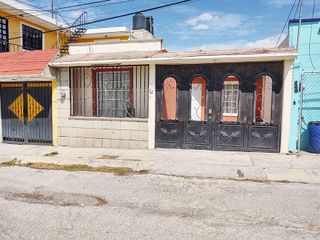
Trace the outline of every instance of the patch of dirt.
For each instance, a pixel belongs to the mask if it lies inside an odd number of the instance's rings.
[[[140,162],[143,160],[135,159],[116,159],[119,160],[123,161],[136,162]]]
[[[109,160],[113,160],[118,158],[120,156],[108,155],[103,155],[97,159]]]
[[[55,152],[51,152],[44,155],[46,157],[51,157],[55,156],[59,154],[57,151],[53,151]]]
[[[68,193],[43,192],[24,192],[14,193],[8,192],[10,193],[1,193],[2,197],[7,200],[11,200],[35,204],[43,204],[63,206],[82,206],[80,207],[89,206],[103,206],[107,204],[107,201],[99,197],[85,195]]]
[[[0,167],[4,167],[17,166],[21,164],[21,161],[18,161],[16,158],[10,161],[4,162],[2,162],[0,163]]]
[[[120,161],[135,162],[140,162],[143,160],[135,159],[124,159],[117,157],[114,156],[114,158],[98,158],[98,160],[102,160],[115,161]]]
[[[107,166],[95,167],[87,165],[76,164],[68,165],[61,165],[53,163],[45,163],[41,162],[29,163],[21,164],[21,162],[16,160],[12,160],[12,161],[0,163],[0,167],[11,167],[15,166],[33,168],[31,169],[46,170],[54,170],[75,171],[80,171],[97,172],[112,173],[119,176],[125,176],[133,174],[137,174],[141,175],[148,174],[149,172],[150,171],[145,169],[137,171],[127,167],[111,167]]]

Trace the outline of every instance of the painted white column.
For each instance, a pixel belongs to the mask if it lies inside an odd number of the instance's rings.
[[[150,64],[149,67],[149,107],[148,126],[148,149],[154,149],[155,147],[155,129],[156,109],[156,68],[155,64]]]
[[[291,106],[291,102],[293,74],[293,61],[289,60],[288,60],[284,62],[283,83],[283,97],[282,108],[281,139],[280,152],[283,153],[287,153],[289,152],[290,130],[290,126]]]

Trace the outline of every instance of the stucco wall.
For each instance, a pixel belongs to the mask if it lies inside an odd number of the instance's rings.
[[[143,51],[160,51],[162,48],[162,39],[151,39],[153,40],[147,39],[149,40],[142,40],[120,41],[106,41],[87,43],[82,43],[70,44],[69,50],[69,54],[79,54],[100,53],[113,53],[120,52]]]
[[[314,22],[302,22],[301,28],[299,49],[298,50],[299,55],[294,63],[293,83],[291,88],[292,94],[291,104],[290,137],[290,141],[289,150],[295,152],[298,148],[299,122],[299,112],[300,92],[295,92],[294,87],[294,82],[300,83],[302,71],[313,71],[315,70],[320,71],[320,39],[319,37],[320,21]],[[297,39],[299,24],[298,22],[293,22],[289,24],[289,45],[292,47],[297,48]],[[315,91],[315,87],[319,87],[318,92],[320,92],[320,74],[318,74],[319,83],[315,83],[312,88],[306,87],[304,91],[304,97],[305,103],[308,103],[308,93],[312,93],[310,91]],[[307,144],[306,124],[304,124],[302,131],[302,142]],[[320,120],[320,111],[314,111],[313,118]],[[303,120],[307,123],[312,120],[307,118],[312,114],[304,113],[305,117],[307,117]],[[318,102],[319,109],[320,107],[320,99]],[[313,66],[310,59],[312,58]],[[309,52],[309,47],[310,49],[310,55]]]
[[[21,39],[22,34],[21,30],[22,26],[21,24],[25,24],[27,25],[43,31],[48,31],[48,29],[38,25],[34,24],[31,22],[15,17],[10,17],[10,14],[7,13],[0,10],[0,16],[3,17],[7,17],[8,21],[9,29],[9,39],[13,38],[10,42],[10,43],[18,45],[22,45],[22,37]],[[51,32],[43,35],[43,49],[47,50],[48,49],[56,49],[56,44],[57,40],[56,36],[56,32]]]
[[[124,148],[128,148],[143,149],[148,147],[148,119],[123,119],[107,118],[85,117],[70,117],[70,102],[69,79],[69,72],[68,68],[61,68],[58,75],[57,102],[58,116],[58,145],[62,146],[85,147]],[[65,98],[61,97],[65,94]]]

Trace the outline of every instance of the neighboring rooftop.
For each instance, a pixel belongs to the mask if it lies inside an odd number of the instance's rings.
[[[119,37],[126,36],[130,39],[153,39],[155,38],[151,33],[144,29],[135,30],[131,30],[126,27],[112,27],[110,28],[103,28],[91,29],[87,29],[86,33],[82,36],[83,39],[94,38],[101,39],[105,40],[105,38]]]
[[[153,58],[189,58],[196,57],[217,56],[233,56],[250,55],[277,54],[292,53],[296,53],[296,50],[292,48],[257,48],[253,49],[246,49],[224,50],[208,50],[190,51],[168,52],[164,52],[164,53],[153,56]]]
[[[276,48],[266,49],[262,48],[260,49],[230,50],[199,51],[166,52],[165,50],[159,51],[130,51],[107,53],[72,54],[64,56],[53,61],[51,65],[54,66],[86,66],[102,64],[123,64],[135,62],[157,62],[166,63],[183,62],[187,63],[191,60],[196,60],[200,62],[210,62],[212,63],[216,60],[221,60],[221,62],[253,61],[257,61],[259,57],[264,60],[276,61],[288,59],[294,59],[297,55],[296,49],[290,48]]]
[[[0,77],[5,76],[28,75],[41,75],[45,69],[51,61],[57,54],[57,50],[37,50],[33,51],[24,51],[16,52],[0,53]]]
[[[61,26],[65,27],[65,25],[61,23],[56,24],[56,20],[35,10],[29,6],[25,4],[12,0],[0,0],[0,10],[2,10],[10,14],[15,15],[19,15],[20,18],[25,19],[29,21],[48,28],[53,30],[57,28],[57,26],[61,27]]]
[[[306,19],[301,19],[302,24],[303,23],[308,22],[320,22],[320,18],[304,18]],[[293,19],[289,20],[289,23],[299,23],[300,20],[298,19]]]
[[[125,32],[129,33],[130,32],[128,28],[126,27],[112,27],[110,28],[101,28],[91,29],[87,29],[86,34],[86,35],[103,34],[114,33]]]

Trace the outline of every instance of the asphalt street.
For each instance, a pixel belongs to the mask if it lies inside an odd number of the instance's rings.
[[[29,239],[91,239],[197,239],[252,239],[256,240],[271,239],[275,240],[291,239],[320,239],[320,185],[314,184],[284,183],[263,183],[244,181],[205,179],[197,179],[149,174],[142,175],[117,176],[107,173],[51,171],[43,170],[37,170],[21,167],[2,167],[0,171],[0,239]]]

